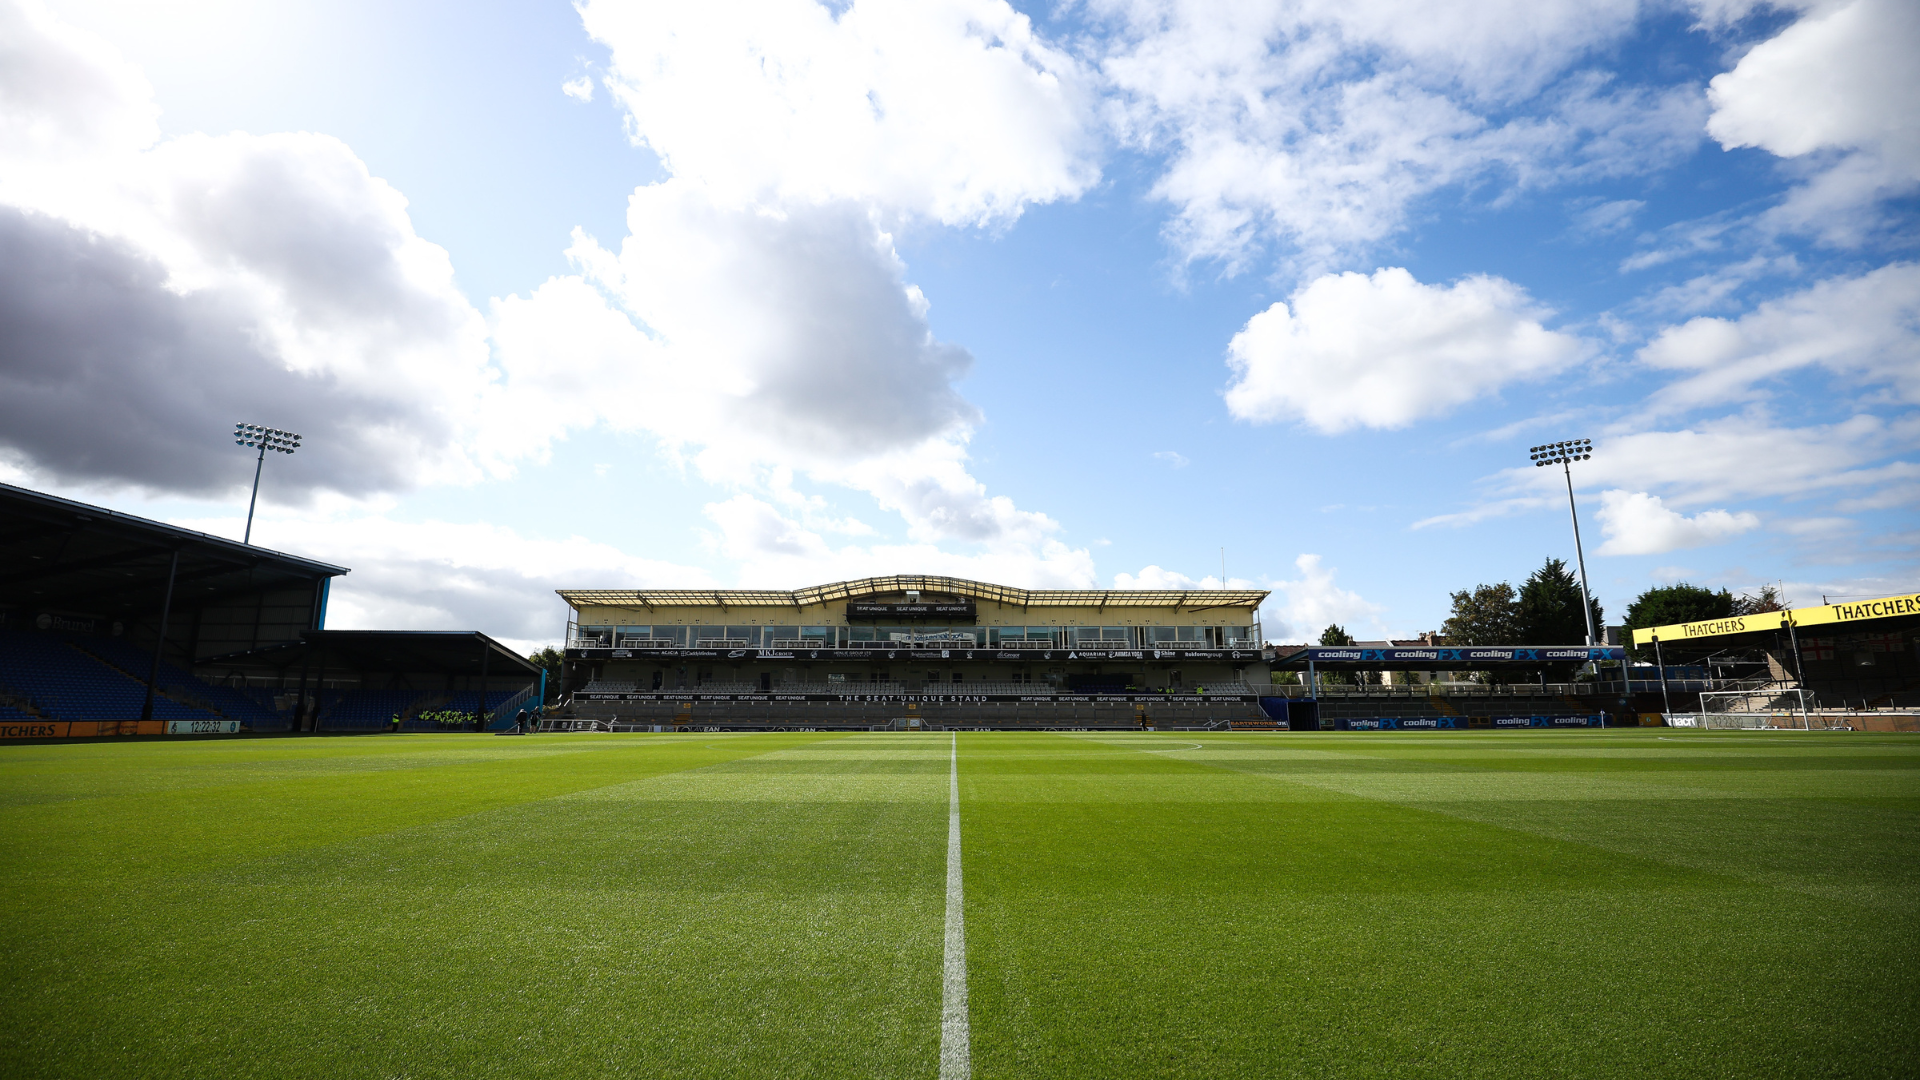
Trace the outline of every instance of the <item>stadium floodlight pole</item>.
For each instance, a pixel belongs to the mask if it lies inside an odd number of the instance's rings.
[[[1578,524],[1577,512],[1570,472],[1570,461],[1587,460],[1591,458],[1591,440],[1577,439],[1546,444],[1530,448],[1530,458],[1537,468],[1557,463],[1561,465],[1566,478],[1580,580],[1588,648],[1592,648],[1596,643],[1596,633]]]
[[[301,436],[291,432],[250,424],[235,424],[234,437],[237,445],[258,449],[255,475],[243,543],[250,543],[251,524],[253,519],[265,453],[270,450],[291,455],[301,444]]]

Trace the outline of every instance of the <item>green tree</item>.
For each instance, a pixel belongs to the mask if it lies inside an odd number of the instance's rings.
[[[1480,584],[1470,591],[1462,591],[1451,593],[1452,612],[1441,628],[1441,633],[1448,644],[1462,646],[1515,644],[1521,635],[1517,596],[1511,584],[1503,582],[1493,585]],[[1574,610],[1578,612],[1577,599]]]
[[[1515,612],[1519,642],[1530,645],[1569,645],[1586,643],[1587,622],[1581,613],[1581,590],[1577,577],[1560,558],[1548,558],[1542,567],[1529,576],[1519,590]],[[1602,607],[1595,599],[1590,605],[1596,635],[1604,624]]]
[[[1716,591],[1685,583],[1651,588],[1640,594],[1627,609],[1624,626],[1631,629],[1724,618],[1734,614],[1734,599],[1726,588]]]
[[[554,704],[558,699],[560,691],[562,668],[565,661],[565,656],[562,650],[552,646],[548,646],[529,655],[527,660],[547,672],[547,699],[543,704]]]
[[[1350,646],[1354,644],[1354,639],[1340,624],[1330,624],[1320,635],[1319,644],[1323,646]],[[1320,673],[1321,683],[1329,685],[1349,685],[1355,681],[1354,673],[1339,671],[1327,671]]]

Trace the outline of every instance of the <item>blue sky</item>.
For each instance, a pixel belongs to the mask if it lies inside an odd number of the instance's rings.
[[[1452,590],[1523,577],[1547,556],[1573,557],[1564,486],[1525,460],[1538,441],[1593,438],[1576,476],[1591,583],[1612,619],[1645,587],[1681,579],[1741,591],[1778,581],[1797,603],[1919,588],[1920,266],[1915,266],[1920,13],[1892,0],[1815,3],[1078,3],[765,1],[738,5],[354,3],[9,5],[0,24],[0,320],[0,478],[238,537],[252,464],[225,434],[241,419],[302,431],[308,446],[269,465],[256,539],[354,568],[336,592],[333,626],[476,627],[526,646],[557,638],[565,619],[552,588],[708,584],[783,588],[872,573],[932,571],[1041,587],[1210,586],[1268,587],[1267,636],[1300,641],[1337,620],[1363,638],[1437,628]]]

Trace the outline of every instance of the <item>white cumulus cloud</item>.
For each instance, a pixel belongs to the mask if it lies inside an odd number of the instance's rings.
[[[1227,407],[1236,418],[1258,422],[1295,418],[1329,435],[1357,428],[1396,428],[1446,412],[1516,381],[1539,378],[1574,364],[1588,349],[1580,339],[1542,326],[1551,313],[1534,303],[1521,288],[1498,277],[1473,276],[1447,286],[1421,284],[1404,268],[1386,268],[1369,275],[1354,273],[1322,276],[1283,302],[1253,317],[1229,344],[1229,362],[1237,379],[1226,392]]]
[[[1754,513],[1712,509],[1688,516],[1666,507],[1659,497],[1646,493],[1612,489],[1601,493],[1601,507],[1598,513],[1605,541],[1597,551],[1602,555],[1649,555],[1716,544],[1759,527],[1761,521]]]
[[[1028,19],[1000,0],[861,1],[833,8],[802,0],[761,0],[736,8],[592,2],[580,7],[586,29],[612,52],[606,85],[626,112],[632,137],[658,154],[672,178],[633,191],[626,238],[615,248],[578,234],[570,253],[581,272],[494,305],[494,332],[508,389],[520,387],[547,422],[508,437],[533,453],[566,427],[600,424],[650,432],[707,478],[778,498],[782,473],[864,491],[904,518],[916,543],[1021,544],[1044,562],[1059,524],[989,492],[968,472],[966,445],[981,415],[955,388],[974,358],[930,332],[927,298],[909,281],[889,228],[1011,222],[1027,204],[1077,196],[1098,178],[1086,71],[1035,35]]]
[[[1698,143],[1706,108],[1697,87],[1626,86],[1581,65],[1595,51],[1630,31],[1641,9],[1637,0],[1529,3],[1290,0],[1105,0],[1092,6],[1114,30],[1100,65],[1117,94],[1109,111],[1121,140],[1170,157],[1154,191],[1176,211],[1167,233],[1185,260],[1216,259],[1235,272],[1272,245],[1282,247],[1285,262],[1308,273],[1362,253],[1402,226],[1416,201],[1447,185],[1485,179],[1522,187],[1640,172],[1683,155]]]
[[[1827,496],[1862,489],[1872,490],[1920,477],[1920,464],[1889,458],[1920,447],[1920,417],[1909,416],[1890,421],[1865,413],[1833,424],[1788,427],[1758,412],[1717,418],[1682,429],[1635,432],[1596,440],[1594,457],[1577,468],[1576,483],[1660,491],[1668,501],[1688,507],[1752,498]],[[1514,469],[1522,480],[1540,489],[1552,489],[1550,470]]]
[[[1092,558],[1085,549],[1074,549],[1056,540],[1017,538],[992,540],[960,553],[927,541],[833,545],[818,530],[782,512],[770,502],[744,492],[704,508],[715,529],[709,537],[717,551],[738,564],[738,579],[758,587],[788,588],[873,575],[899,573],[943,574],[1034,588],[1092,588],[1096,583]]]
[[[1785,425],[1758,407],[1745,412],[1701,421],[1683,429],[1629,431],[1596,438],[1591,459],[1574,466],[1574,483],[1583,489],[1613,489],[1657,493],[1664,507],[1687,510],[1741,501],[1830,499],[1842,513],[1909,505],[1920,495],[1920,462],[1909,459],[1920,446],[1920,416],[1906,415],[1891,420],[1865,413],[1831,424]],[[1503,470],[1494,477],[1488,497],[1465,510],[1423,519],[1412,527],[1469,526],[1485,520],[1565,506],[1566,490],[1559,470],[1521,467]]]
[[[616,253],[582,236],[571,251],[584,273],[551,280],[530,295],[495,305],[494,337],[510,391],[523,386],[529,415],[547,418],[518,437],[530,443],[568,426],[606,425],[652,433],[714,481],[756,488],[781,469],[866,492],[905,518],[913,537],[927,541],[1042,543],[1059,528],[1051,519],[990,494],[966,469],[966,444],[980,414],[953,386],[973,362],[966,350],[935,339],[926,320],[928,301],[909,281],[890,239],[859,205],[845,202],[776,208],[717,205],[703,187],[677,179],[637,189],[629,203],[629,235]]]
[[[1001,0],[859,0],[840,6],[801,0],[753,0],[740,4],[644,4],[591,0],[579,8],[588,32],[612,51],[609,88],[631,117],[634,137],[657,153],[676,177],[698,182],[724,204],[852,201],[956,225],[1011,219],[1028,203],[1075,197],[1098,179],[1087,76],[1075,60],[1039,39],[1026,16]]]
[[[1320,554],[1301,554],[1294,560],[1298,578],[1264,582],[1241,578],[1210,575],[1196,577],[1157,565],[1147,565],[1135,574],[1121,572],[1114,575],[1113,588],[1131,590],[1269,589],[1272,593],[1260,611],[1263,638],[1271,642],[1293,642],[1316,637],[1326,625],[1337,623],[1351,627],[1363,619],[1378,627],[1378,616],[1386,610],[1384,606],[1364,599],[1359,593],[1335,584],[1336,569],[1324,566]]]
[[[0,80],[0,306],[0,458],[42,479],[211,495],[250,479],[223,433],[240,420],[301,431],[306,447],[266,475],[268,501],[332,490],[355,496],[508,473],[570,431],[599,425],[650,433],[708,478],[778,496],[781,470],[870,492],[922,541],[1047,544],[1059,525],[987,491],[966,470],[966,444],[980,414],[954,387],[973,358],[930,333],[927,300],[910,281],[881,220],[905,216],[961,221],[1009,218],[1030,200],[1072,195],[1097,175],[1079,152],[1074,66],[1033,38],[1025,19],[1003,4],[861,5],[834,15],[813,4],[764,3],[761,21],[697,9],[640,11],[599,4],[586,18],[613,48],[634,132],[687,174],[635,190],[617,250],[578,235],[570,252],[580,270],[477,312],[456,287],[448,253],[415,233],[405,199],[336,138],[310,133],[159,138],[151,93],[138,71],[101,42],[28,8],[0,4],[8,62]],[[703,49],[768,60],[761,84],[730,97],[706,94]],[[789,143],[732,156],[751,130],[787,132]],[[663,27],[683,36],[664,72],[649,61]],[[685,128],[691,99],[717,110]],[[980,94],[955,96],[947,78],[978,85]]]
[[[1271,586],[1279,598],[1269,597],[1262,631],[1270,641],[1318,640],[1319,633],[1329,624],[1340,624],[1352,632],[1361,620],[1367,620],[1380,633],[1379,616],[1386,611],[1385,606],[1368,600],[1355,591],[1335,584],[1336,569],[1324,566],[1319,554],[1302,554],[1294,561],[1300,577],[1273,582]]]
[[[527,536],[508,526],[435,520],[401,521],[362,506],[323,500],[323,505],[271,514],[255,524],[256,543],[351,568],[330,589],[327,624],[331,629],[479,629],[525,651],[562,641],[568,609],[554,589],[589,587],[633,588],[718,586],[704,568],[633,556],[609,544],[579,536],[554,539]],[[240,518],[176,519],[175,524],[218,535],[240,535]]]
[[[363,495],[429,481],[473,478],[484,458],[474,439],[491,389],[484,321],[455,286],[447,252],[415,234],[403,197],[336,139],[316,134],[189,136],[158,142],[152,93],[139,72],[102,41],[50,19],[39,7],[3,4],[0,9],[0,323],[0,451],[38,479],[208,494],[244,485],[251,475],[224,433],[243,420],[296,430],[308,437],[301,452],[268,472],[265,496],[300,500],[326,490]]]
[[[1689,374],[1660,395],[1660,403],[1681,406],[1718,402],[1752,395],[1757,384],[1802,367],[1819,366],[1844,379],[1847,389],[1884,388],[1905,404],[1920,403],[1920,264],[1896,263],[1858,276],[1829,279],[1796,293],[1766,302],[1738,319],[1702,317],[1665,329],[1639,353],[1640,360],[1653,366]]]
[[[1869,234],[1876,202],[1920,187],[1920,120],[1912,103],[1920,99],[1920,68],[1912,59],[1920,53],[1920,7],[1909,0],[1855,0],[1820,5],[1771,39],[1750,50],[1732,70],[1713,78],[1708,92],[1713,108],[1706,130],[1726,148],[1757,147],[1784,158],[1803,158],[1826,150],[1834,159],[1817,165],[1812,176],[1770,215],[1780,225],[1823,235],[1830,242],[1857,243]]]
[[[1214,575],[1206,575],[1196,578],[1177,571],[1150,564],[1135,574],[1121,572],[1114,574],[1114,588],[1130,590],[1168,590],[1235,589],[1249,589],[1261,587],[1258,583],[1248,579],[1230,577],[1225,579]]]

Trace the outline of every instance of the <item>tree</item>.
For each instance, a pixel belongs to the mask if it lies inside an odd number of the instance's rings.
[[[1577,578],[1560,558],[1548,558],[1541,568],[1528,577],[1519,591],[1516,609],[1517,635],[1521,643],[1532,645],[1570,645],[1586,643],[1587,623],[1581,612],[1581,591]],[[1596,635],[1604,624],[1602,607],[1595,599],[1590,605]],[[1492,642],[1468,642],[1468,644],[1488,644]]]
[[[1451,594],[1452,612],[1441,628],[1441,633],[1449,645],[1513,645],[1521,635],[1517,599],[1514,588],[1509,584],[1502,582],[1495,585],[1478,585],[1471,591],[1459,591]]]
[[[1319,644],[1323,646],[1350,646],[1354,644],[1354,640],[1340,624],[1330,624],[1320,635]],[[1346,685],[1354,682],[1354,675],[1348,672],[1328,671],[1320,675],[1322,683],[1332,685]]]
[[[564,652],[552,646],[548,646],[529,655],[527,660],[547,672],[547,700],[541,704],[552,704],[557,701],[560,691],[562,670],[565,660]]]
[[[1734,614],[1734,599],[1726,589],[1716,591],[1685,583],[1677,583],[1670,586],[1650,588],[1642,593],[1628,608],[1624,625],[1630,629],[1725,618]]]
[[[1734,599],[1726,589],[1716,591],[1684,583],[1677,583],[1671,586],[1648,588],[1629,605],[1624,622],[1626,640],[1631,643],[1633,629],[1730,617],[1734,612]],[[1644,649],[1635,649],[1631,655],[1640,660],[1650,661],[1656,652],[1650,646]]]
[[[1754,594],[1743,594],[1733,599],[1731,614],[1738,616],[1785,610],[1791,603],[1780,596],[1775,586],[1763,585]]]

